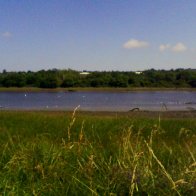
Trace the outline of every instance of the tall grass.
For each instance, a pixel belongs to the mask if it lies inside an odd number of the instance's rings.
[[[73,114],[32,112],[0,112],[0,140],[1,144],[0,149],[0,194],[5,195],[114,195],[194,195],[196,191],[196,124],[195,119],[150,119],[111,116],[106,117],[85,115],[79,115],[75,110]]]

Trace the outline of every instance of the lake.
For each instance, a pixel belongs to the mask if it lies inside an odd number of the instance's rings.
[[[182,110],[196,110],[196,91],[155,91],[141,92],[135,91],[133,92],[32,92],[28,93],[20,92],[0,92],[0,107],[3,111],[4,109],[11,110],[72,110],[80,104],[80,110],[89,111],[128,111],[134,108],[138,108],[141,110],[150,110],[154,111],[167,110],[173,110],[177,111]]]

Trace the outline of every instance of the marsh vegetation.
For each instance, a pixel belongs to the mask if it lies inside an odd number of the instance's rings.
[[[1,111],[0,116],[0,133],[1,145],[0,166],[1,170],[0,179],[0,193],[6,195],[26,195],[30,194],[37,195],[145,195],[194,195],[196,188],[196,149],[195,145],[196,137],[196,122],[194,118],[179,119],[173,118],[170,119],[158,117],[154,118],[147,118],[122,115],[93,115],[76,113],[52,112],[17,112]]]

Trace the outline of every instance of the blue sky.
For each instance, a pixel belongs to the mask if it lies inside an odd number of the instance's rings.
[[[143,70],[152,68],[159,69],[192,68],[196,68],[196,0],[0,0],[0,72],[4,69],[11,71],[28,70],[35,70],[56,68],[60,69],[91,70],[124,70],[122,71]]]

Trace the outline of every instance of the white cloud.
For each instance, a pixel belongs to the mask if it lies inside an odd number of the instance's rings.
[[[134,39],[130,39],[130,40],[123,44],[123,47],[127,49],[142,48],[148,47],[149,45],[149,43],[147,42]]]
[[[179,43],[176,44],[176,45],[172,47],[172,51],[175,52],[183,52],[187,50],[187,48],[184,44],[179,42]]]
[[[163,52],[167,50],[174,52],[177,52],[175,53],[179,52],[183,52],[187,50],[187,48],[183,43],[179,42],[180,43],[176,43],[176,44],[172,46],[171,44],[162,44],[159,46],[159,50],[162,52]]]
[[[12,33],[7,31],[7,32],[2,33],[2,36],[6,38],[8,38],[12,37]]]
[[[162,44],[159,46],[159,50],[162,52],[166,50],[171,48],[171,45],[169,44]]]

